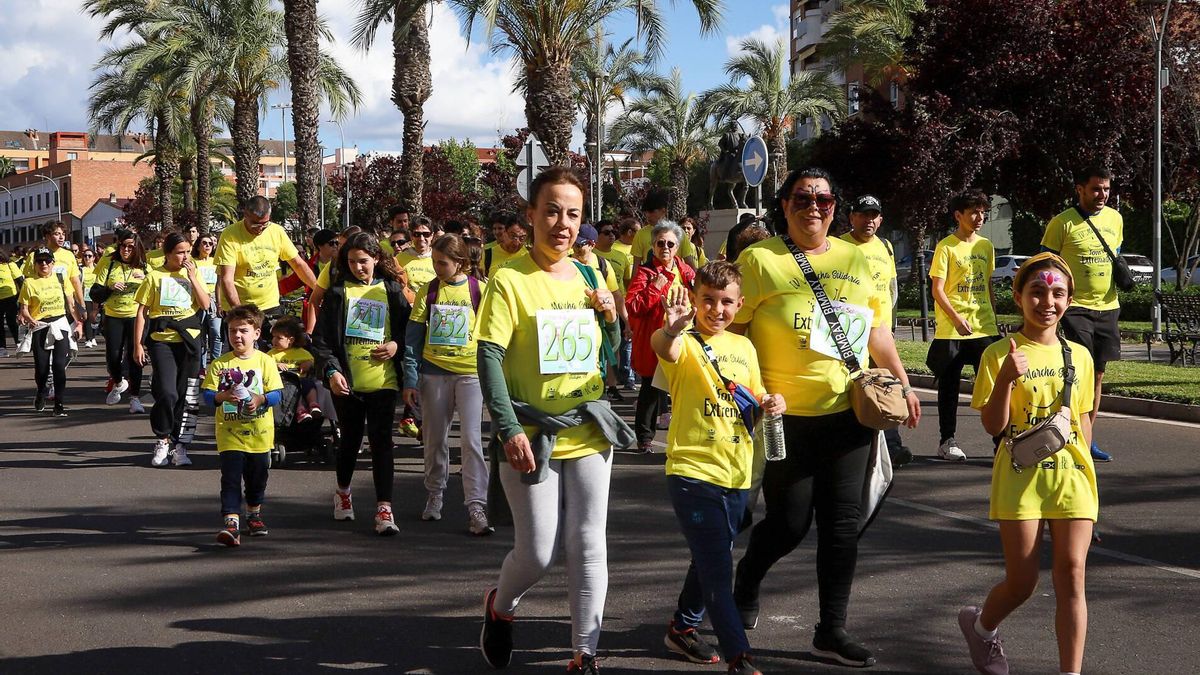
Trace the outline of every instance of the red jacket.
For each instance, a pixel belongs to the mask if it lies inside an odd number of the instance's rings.
[[[674,281],[676,273],[680,274],[682,285],[690,290],[694,284],[695,271],[681,259],[676,257],[676,272],[668,271],[657,259],[651,258],[649,262],[639,264],[629,285],[625,302],[633,333],[632,344],[632,365],[635,372],[644,377],[652,377],[658,364],[658,358],[650,344],[650,337],[657,329],[662,327],[665,313],[661,301]],[[670,282],[661,289],[657,289],[652,283],[660,269]]]

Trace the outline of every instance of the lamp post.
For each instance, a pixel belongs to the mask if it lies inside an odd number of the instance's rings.
[[[1151,26],[1156,42],[1155,67],[1155,102],[1154,157],[1154,201],[1152,235],[1153,260],[1155,272],[1152,282],[1156,297],[1161,290],[1162,256],[1161,245],[1162,239],[1162,92],[1168,82],[1168,72],[1163,68],[1162,61],[1163,47],[1172,0],[1166,0],[1161,26],[1156,23],[1152,14],[1151,19]],[[1156,301],[1152,306],[1152,331],[1156,337],[1161,334],[1161,307]]]
[[[602,189],[603,161],[602,139],[604,130],[603,119],[604,112],[603,99],[603,91],[607,75],[607,71],[601,70],[599,74],[599,79],[596,89],[596,184],[594,200],[595,208],[594,222],[601,220],[603,200]]]
[[[345,178],[345,196],[343,229],[350,227],[350,211],[351,199],[349,170],[342,161]],[[338,120],[329,120],[326,122],[336,124],[339,130],[341,149],[341,159],[344,159],[345,144],[343,128],[341,124]]]
[[[322,159],[320,169],[320,203],[319,224],[321,229],[325,229],[325,223],[324,219],[325,211],[325,177],[323,157],[324,157],[325,146],[319,145]]]
[[[292,108],[292,103],[281,103],[270,106],[273,109],[279,109],[281,114],[281,123],[283,143],[283,152],[282,182],[287,183],[287,158],[288,154],[287,150],[286,127],[286,110]]]
[[[56,182],[52,179],[39,174],[34,176],[36,178],[50,183],[56,189],[56,201],[58,214],[56,220],[61,222],[61,214],[62,216],[61,191]]]
[[[9,199],[13,201],[10,205],[10,219],[9,236],[10,240],[13,238],[14,234],[13,232],[15,223],[15,200],[13,200],[11,191],[7,188],[3,186],[0,186],[8,195]],[[13,243],[10,241],[6,243]]]

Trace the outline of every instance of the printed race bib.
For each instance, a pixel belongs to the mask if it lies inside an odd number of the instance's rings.
[[[387,306],[385,302],[361,298],[348,298],[347,316],[345,336],[353,338],[357,338],[379,343],[384,341],[387,312]]]
[[[538,336],[540,374],[587,373],[597,370],[597,326],[595,314],[591,309],[570,310],[540,310],[536,313]]]
[[[66,278],[67,269],[65,264],[56,264],[53,269],[55,274],[61,275]]]
[[[434,304],[430,308],[429,327],[427,341],[429,345],[438,346],[451,346],[462,347],[467,345],[469,341],[469,312],[467,306]]]
[[[162,307],[183,308],[190,307],[192,299],[191,294],[190,284],[184,280],[173,277],[165,277],[160,287],[159,304]]]
[[[869,334],[873,318],[873,310],[868,307],[833,301],[832,305],[837,316],[850,343],[851,348],[861,364],[867,364]],[[841,360],[841,356],[819,304],[816,304],[811,321],[812,330],[810,335],[809,348],[820,353]]]
[[[217,271],[215,266],[198,266],[198,270],[202,281],[207,285],[215,284],[217,280]]]

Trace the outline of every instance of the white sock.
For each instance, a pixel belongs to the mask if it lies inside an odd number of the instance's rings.
[[[1070,672],[1066,672],[1064,671],[1059,674],[1061,675],[1080,675],[1080,673]]]
[[[346,488],[344,489],[339,487],[335,489],[337,493],[343,495],[347,495],[351,492],[350,488]]]
[[[974,629],[981,638],[988,641],[995,639],[998,633],[998,628],[990,631],[983,627],[981,620],[981,615],[976,618],[974,625]]]

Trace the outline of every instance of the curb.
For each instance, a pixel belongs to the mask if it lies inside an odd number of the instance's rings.
[[[1182,422],[1200,423],[1200,406],[1138,398],[1104,394],[1101,399],[1101,411]],[[908,377],[913,386],[935,390],[934,379],[931,375],[909,373]],[[964,379],[960,385],[960,393],[971,395],[973,389],[973,380]]]

